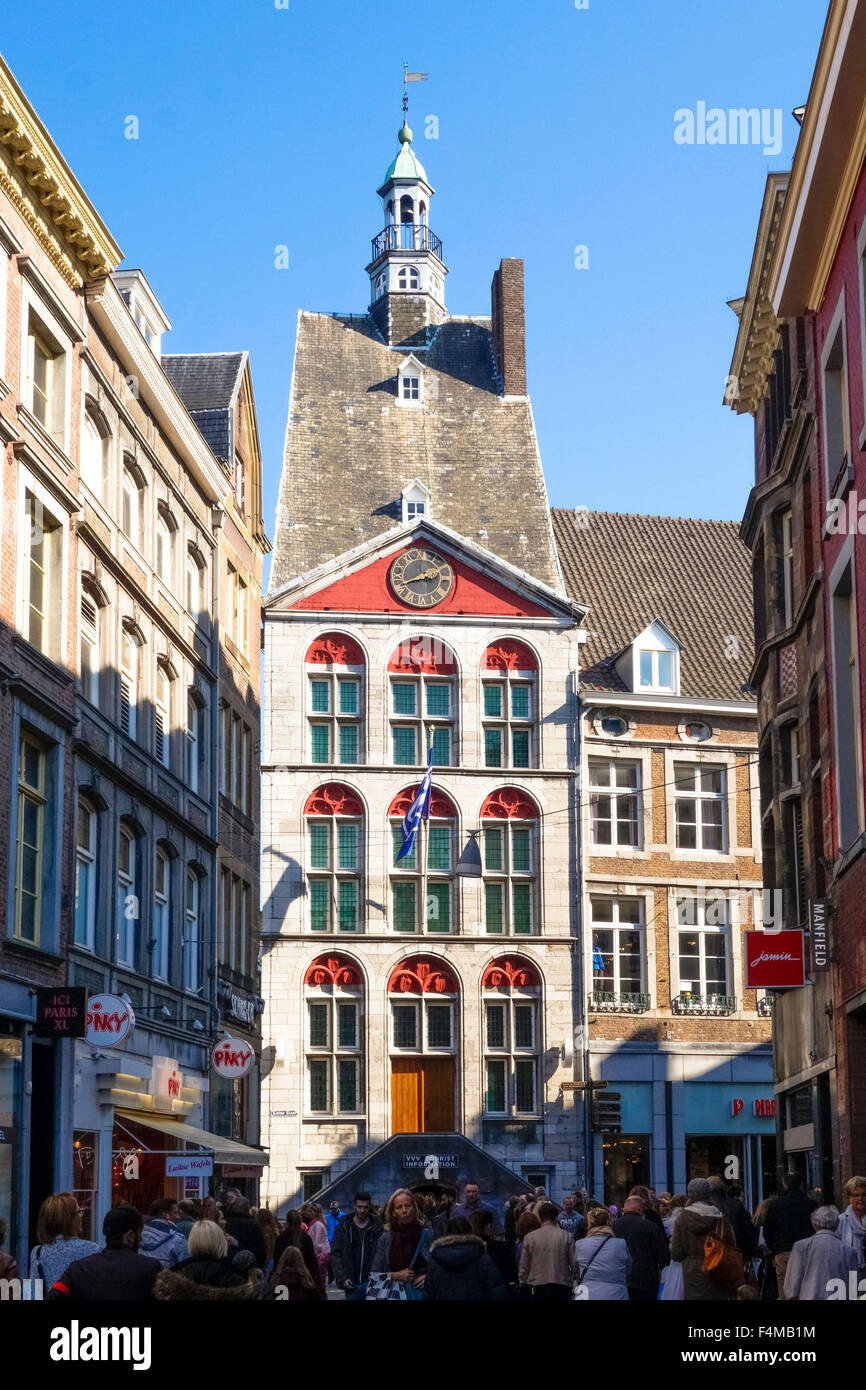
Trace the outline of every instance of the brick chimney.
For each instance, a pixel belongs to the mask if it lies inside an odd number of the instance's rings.
[[[526,373],[524,295],[524,268],[522,259],[510,258],[502,260],[493,278],[491,289],[491,310],[493,343],[498,368],[503,384],[503,395],[524,397],[527,393]]]

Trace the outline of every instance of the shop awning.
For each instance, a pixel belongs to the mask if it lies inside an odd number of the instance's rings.
[[[137,1112],[117,1109],[114,1113],[119,1120],[126,1120],[164,1133],[192,1145],[196,1145],[213,1152],[214,1163],[267,1166],[269,1159],[267,1153],[234,1140],[199,1129],[185,1122],[162,1117],[149,1112],[145,1114]]]

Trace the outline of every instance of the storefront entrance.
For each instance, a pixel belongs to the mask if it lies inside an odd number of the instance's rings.
[[[620,1209],[631,1188],[637,1185],[650,1185],[650,1135],[606,1135],[603,1142],[604,1168],[604,1200],[606,1204],[614,1203]]]
[[[405,1133],[450,1132],[455,1130],[455,1109],[454,1098],[456,1063],[453,1057],[422,1058],[416,1057],[392,1058],[391,1100],[392,1112],[391,1134]]]

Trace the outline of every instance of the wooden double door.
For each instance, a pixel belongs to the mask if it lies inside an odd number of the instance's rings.
[[[455,1130],[455,1093],[456,1059],[452,1057],[396,1057],[391,1059],[391,1072],[392,1134],[401,1133],[449,1132]]]

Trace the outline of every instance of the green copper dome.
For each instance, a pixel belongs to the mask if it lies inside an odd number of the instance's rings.
[[[387,184],[391,179],[396,178],[428,181],[425,169],[411,148],[413,133],[405,122],[398,135],[401,147],[398,154],[389,167],[382,183]]]

